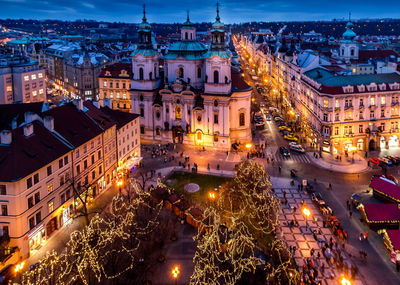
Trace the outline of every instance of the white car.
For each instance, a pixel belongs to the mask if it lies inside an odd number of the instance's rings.
[[[290,145],[289,148],[290,150],[295,151],[301,153],[305,153],[305,152],[304,148],[300,145]]]

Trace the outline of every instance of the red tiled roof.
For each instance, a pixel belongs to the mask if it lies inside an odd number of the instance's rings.
[[[106,107],[101,107],[101,111],[106,114],[114,120],[117,124],[117,129],[119,129],[121,128],[130,122],[136,119],[139,115],[126,112],[124,112],[117,110],[110,109],[109,107],[105,106]]]
[[[54,126],[55,130],[71,144],[75,147],[78,147],[89,141],[102,133],[102,129],[94,122],[82,111],[77,109],[73,103],[69,103],[47,111],[41,114],[42,117],[49,116],[54,117]]]
[[[95,106],[93,105],[92,101],[86,101],[82,104],[89,110],[85,112],[89,117],[93,119],[103,130],[106,130],[110,128],[114,125],[116,125],[116,123],[110,116],[103,112]]]
[[[370,58],[387,58],[391,56],[399,57],[399,55],[393,50],[359,50],[359,59],[361,60],[365,59],[366,60]]]
[[[36,171],[57,159],[68,153],[71,149],[43,126],[41,122],[37,121],[33,121],[33,134],[26,138],[24,135],[23,126],[12,130],[12,141],[10,145],[0,145],[0,181],[7,182],[17,181]]]
[[[385,221],[400,222],[400,210],[397,204],[364,204],[364,210],[366,214],[367,218],[370,222],[383,222]]]
[[[14,118],[18,119],[17,120],[17,124],[19,125],[25,121],[24,114],[27,112],[32,112],[38,114],[42,112],[44,102],[35,102],[37,103],[6,104],[0,105],[0,130],[8,129],[9,131],[11,128],[11,123]]]
[[[377,176],[375,176],[372,180],[369,186],[370,187],[375,191],[379,192],[381,194],[388,196],[392,198],[400,203],[400,187],[389,182],[384,180]]]
[[[231,71],[232,89],[233,92],[248,91],[252,89],[252,87],[247,84],[241,75],[240,71],[238,69],[234,68],[232,68]]]
[[[122,78],[128,79],[132,78],[133,74],[132,73],[132,64],[128,63],[114,63],[116,64],[109,65],[104,67],[101,72],[99,76],[100,77],[105,77]],[[122,70],[126,70],[129,77],[120,76]],[[106,75],[107,71],[109,71],[111,75]]]
[[[400,250],[400,230],[386,230],[386,231],[388,235],[390,240],[393,247],[393,250]]]

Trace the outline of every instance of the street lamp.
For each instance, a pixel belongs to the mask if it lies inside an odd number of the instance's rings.
[[[173,279],[175,280],[175,284],[177,284],[177,280],[180,273],[179,267],[177,266],[175,266],[172,270],[171,272],[172,274]]]
[[[344,285],[351,285],[351,284],[350,280],[347,279],[343,276],[340,281],[341,284]]]
[[[248,143],[244,146],[249,150],[252,148],[252,144],[250,143]]]
[[[117,182],[118,190],[119,190],[119,194],[121,194],[121,187],[123,184],[122,178],[121,180],[120,178]]]
[[[311,214],[311,212],[308,208],[304,207],[302,211],[302,212],[305,217],[306,223],[306,227],[308,227],[308,219],[307,219]]]

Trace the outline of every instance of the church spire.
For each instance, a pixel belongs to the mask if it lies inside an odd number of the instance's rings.
[[[146,6],[147,5],[143,4],[143,16],[142,21],[143,23],[147,22],[146,15]]]
[[[190,22],[189,15],[189,8],[187,11],[187,22]]]
[[[219,10],[219,4],[218,0],[217,0],[216,7],[217,7],[216,12],[217,12],[216,21],[220,21]]]

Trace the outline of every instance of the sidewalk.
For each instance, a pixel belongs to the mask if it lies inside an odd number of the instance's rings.
[[[346,173],[360,173],[368,170],[369,168],[367,160],[366,160],[357,154],[354,155],[354,163],[351,158],[343,158],[342,161],[335,160],[330,154],[322,153],[321,152],[322,158],[315,158],[312,152],[307,152],[308,156],[313,163],[321,167],[332,171]]]

